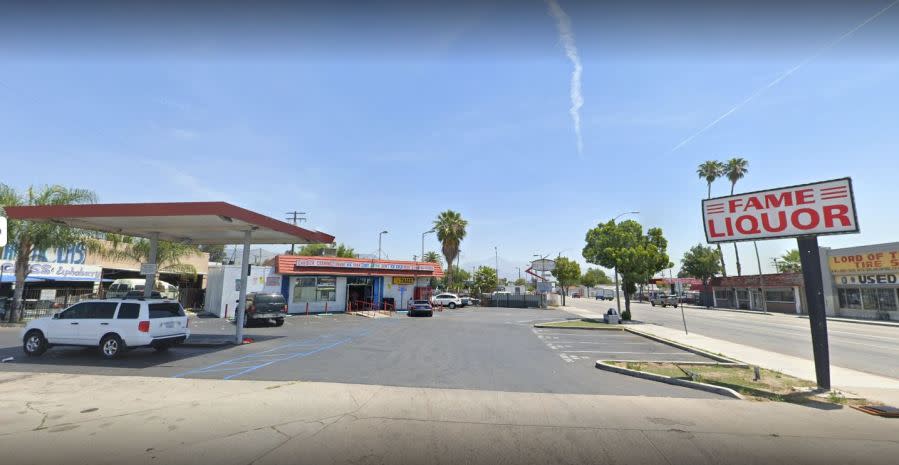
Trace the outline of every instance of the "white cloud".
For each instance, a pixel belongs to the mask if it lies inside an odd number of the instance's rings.
[[[571,23],[570,18],[557,2],[556,0],[547,0],[549,10],[553,17],[557,20],[560,38],[565,49],[566,55],[572,63],[574,67],[571,77],[571,85],[570,89],[571,107],[569,111],[574,124],[577,141],[577,146],[579,155],[583,153],[583,144],[581,130],[581,125],[580,110],[584,103],[581,86],[582,65],[575,42],[574,35]]]

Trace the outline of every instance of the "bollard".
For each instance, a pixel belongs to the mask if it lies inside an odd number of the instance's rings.
[[[309,314],[309,302],[306,302],[306,316],[310,315]]]
[[[759,381],[760,379],[760,368],[757,366],[755,366],[754,369],[754,377],[753,381]]]
[[[327,313],[328,311],[328,302],[325,303],[324,313]]]

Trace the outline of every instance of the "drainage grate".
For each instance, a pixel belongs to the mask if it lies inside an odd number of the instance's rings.
[[[856,409],[869,414],[883,417],[892,418],[899,418],[899,408],[887,406],[866,405],[868,406],[852,406]]]

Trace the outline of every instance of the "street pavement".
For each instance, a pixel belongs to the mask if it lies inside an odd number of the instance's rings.
[[[893,465],[899,455],[896,422],[833,405],[815,407],[777,402],[485,391],[323,383],[128,377],[0,372],[0,446],[5,464],[189,464],[193,465],[338,464],[581,464],[626,463],[656,465],[687,464]]]
[[[792,315],[771,313],[767,315],[686,307],[684,311],[688,330],[707,337],[724,340],[803,359],[813,360],[809,320]],[[828,328],[831,364],[837,366],[877,375],[899,379],[899,328],[834,321],[828,321]],[[680,309],[655,307],[643,303],[631,302],[633,319],[639,321],[682,331],[684,327]],[[609,308],[615,307],[615,302],[586,299],[569,299],[567,304],[593,312],[603,313]]]
[[[18,371],[235,380],[308,381],[431,388],[475,389],[495,391],[707,398],[720,398],[713,394],[598,370],[594,366],[595,358],[603,352],[635,352],[631,354],[607,354],[612,358],[639,358],[640,353],[659,354],[680,359],[693,355],[665,345],[627,334],[601,334],[597,331],[564,330],[546,334],[555,344],[548,344],[533,327],[534,323],[576,317],[560,310],[538,310],[482,308],[437,311],[433,318],[410,318],[400,314],[391,318],[373,319],[349,315],[290,317],[282,327],[247,328],[247,334],[257,341],[252,344],[211,348],[175,348],[166,353],[157,353],[150,349],[137,349],[114,361],[102,359],[95,349],[54,347],[40,358],[28,358],[22,354],[18,328],[0,328],[0,357],[14,356],[13,362],[0,364],[0,371]],[[192,319],[191,326],[193,334],[228,334],[234,331],[233,325],[221,319]]]

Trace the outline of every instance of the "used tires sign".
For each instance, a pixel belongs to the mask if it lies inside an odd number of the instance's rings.
[[[742,241],[858,232],[859,228],[855,209],[851,178],[843,178],[814,183],[703,200],[702,205],[704,225],[707,242],[712,243]]]

